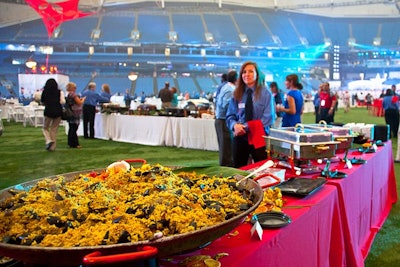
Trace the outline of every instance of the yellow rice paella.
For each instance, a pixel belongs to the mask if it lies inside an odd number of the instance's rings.
[[[145,164],[140,167],[127,170],[119,169],[109,169],[99,172],[80,174],[68,181],[62,175],[52,179],[42,179],[28,191],[19,192],[0,203],[0,241],[5,243],[48,247],[73,247],[107,245],[120,243],[135,242],[194,231],[220,223],[243,212],[252,206],[252,202],[248,194],[237,188],[235,178],[201,175],[194,173],[181,172],[175,174],[169,167]]]

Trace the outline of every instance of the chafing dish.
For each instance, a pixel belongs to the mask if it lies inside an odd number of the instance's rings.
[[[323,121],[322,121],[318,124],[308,124],[304,125],[305,129],[314,129],[319,131],[323,131],[330,132],[333,134],[334,141],[338,141],[339,143],[337,146],[336,151],[337,153],[341,153],[346,151],[346,150],[350,149],[353,142],[353,138],[354,138],[352,131],[349,127],[342,127],[338,126],[328,125]]]
[[[306,128],[302,125],[297,125],[294,127],[284,127],[277,129],[270,129],[270,135],[265,137],[267,146],[267,151],[270,156],[274,153],[282,154],[289,157],[289,159],[294,160],[294,159],[305,160],[325,158],[329,158],[334,156],[339,142],[334,140],[333,133],[331,132]]]

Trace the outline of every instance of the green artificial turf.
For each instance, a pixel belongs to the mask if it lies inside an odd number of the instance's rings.
[[[67,138],[63,127],[60,127],[57,143],[57,148],[55,152],[49,152],[45,150],[44,138],[42,134],[41,128],[23,127],[21,123],[8,122],[3,120],[4,126],[3,133],[0,137],[0,189],[30,180],[73,171],[103,168],[115,161],[123,159],[141,158],[150,163],[160,163],[164,165],[197,167],[202,166],[218,166],[218,152],[187,149],[171,147],[161,147],[147,146],[103,140],[80,138],[81,149],[70,149],[67,145]],[[400,219],[400,211],[399,204],[394,205],[390,214],[382,229],[377,235],[365,264],[368,267],[400,266]],[[385,124],[384,118],[371,116],[365,108],[353,108],[349,113],[345,113],[340,108],[335,117],[335,122],[345,123],[350,122],[360,122],[376,124]],[[314,114],[303,114],[303,123],[314,123]],[[400,164],[395,164],[397,190],[399,190]],[[397,152],[397,139],[393,139],[393,153]]]

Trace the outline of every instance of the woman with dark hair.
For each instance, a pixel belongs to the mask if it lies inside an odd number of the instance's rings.
[[[299,77],[295,74],[291,74],[286,77],[285,84],[287,89],[289,89],[289,91],[284,102],[284,106],[277,107],[277,112],[283,112],[282,127],[290,127],[294,126],[299,123],[301,123],[301,116],[303,112],[304,103],[304,99],[302,94],[300,90],[304,87],[302,85],[299,81]]]
[[[233,97],[229,103],[226,119],[227,126],[233,133],[233,144],[232,148],[233,152],[234,167],[238,168],[247,165],[249,161],[249,154],[255,162],[260,161],[267,158],[265,143],[263,136],[269,134],[270,127],[274,122],[275,116],[274,99],[271,93],[264,85],[264,75],[259,69],[256,63],[248,61],[243,64],[240,70],[235,90],[233,92]]]
[[[51,78],[47,80],[42,93],[41,100],[45,107],[44,111],[45,121],[44,119],[43,133],[45,138],[46,146],[46,150],[50,151],[54,151],[56,147],[56,138],[59,125],[60,125],[62,113],[62,105],[65,104],[65,99],[63,91],[59,90],[58,85],[55,79]]]

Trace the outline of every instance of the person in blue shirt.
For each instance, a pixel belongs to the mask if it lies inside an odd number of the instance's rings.
[[[140,99],[140,103],[143,104],[146,102],[146,96],[144,92],[145,91],[142,91]]]
[[[286,99],[283,106],[277,107],[277,112],[284,112],[282,123],[282,127],[292,127],[301,122],[301,116],[303,112],[304,103],[304,99],[302,94],[300,90],[304,87],[302,85],[299,81],[299,77],[295,74],[291,74],[286,77],[285,85],[287,89],[289,89]]]
[[[98,103],[105,103],[110,101],[106,98],[99,95],[101,94],[95,92],[96,88],[96,83],[92,82],[90,82],[88,86],[88,89],[86,90],[82,93],[82,97],[86,97],[83,106],[83,114],[82,112],[83,118],[84,137],[85,139],[89,138],[93,139],[95,135],[94,128],[95,115],[96,111],[96,107]]]
[[[255,62],[247,61],[241,67],[237,81],[236,88],[233,93],[233,97],[229,104],[226,119],[227,126],[233,133],[232,149],[233,153],[234,167],[238,168],[247,165],[249,161],[249,155],[251,155],[254,162],[258,162],[267,158],[267,154],[264,140],[261,147],[256,146],[250,142],[249,136],[255,136],[261,139],[263,135],[268,135],[270,128],[274,123],[275,117],[274,99],[271,92],[267,89],[264,83],[264,76]],[[250,132],[250,125],[258,121],[261,123],[261,135],[258,130],[256,133]]]
[[[130,90],[128,89],[125,90],[124,98],[125,106],[128,108],[130,108],[131,104],[131,102],[133,98],[130,94]]]
[[[223,73],[221,76],[221,82],[218,86],[216,90],[215,97],[215,106],[216,104],[217,99],[222,87],[227,83],[227,73]]]
[[[269,86],[270,90],[274,97],[275,107],[279,106],[283,104],[284,97],[276,82],[271,82]],[[282,123],[283,112],[276,112],[277,118],[276,116],[275,122],[273,126],[275,128],[280,128]]]
[[[384,115],[386,124],[390,126],[390,134],[391,138],[396,138],[399,127],[399,97],[396,95],[394,95],[392,90],[391,89],[387,89],[382,101],[382,106],[384,110]]]
[[[320,98],[320,94],[322,90],[322,83],[319,87],[318,91],[314,96],[313,103],[314,107],[315,121],[317,123],[319,123],[320,119],[319,118],[319,114],[320,102],[321,102]]]
[[[232,148],[231,136],[231,132],[228,128],[226,124],[226,115],[229,103],[232,97],[232,94],[235,89],[235,85],[238,75],[236,71],[232,69],[226,76],[226,81],[218,93],[218,97],[216,98],[215,121],[215,127],[218,141],[219,151],[219,162],[220,166],[224,166],[233,167]]]

